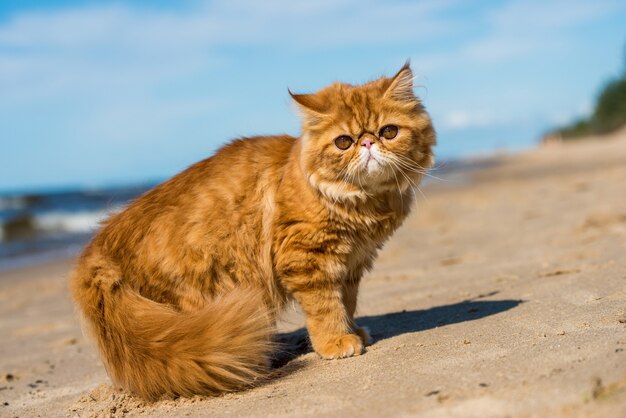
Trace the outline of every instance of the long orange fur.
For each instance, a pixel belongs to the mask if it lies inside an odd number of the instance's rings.
[[[83,253],[71,278],[71,292],[88,329],[95,338],[107,371],[115,384],[145,399],[219,393],[247,388],[266,372],[275,318],[291,297],[302,306],[312,346],[322,358],[341,358],[361,354],[370,338],[354,321],[359,282],[364,272],[370,269],[378,250],[409,213],[415,187],[431,164],[435,134],[429,117],[413,92],[412,73],[407,63],[393,78],[384,77],[360,86],[336,83],[314,94],[292,95],[302,112],[302,134],[298,139],[287,135],[239,139],[220,149],[215,155],[196,164],[141,197],[107,221]],[[341,150],[334,140],[344,134],[354,141],[348,149]],[[393,139],[386,139],[380,130],[388,124],[398,128]]]

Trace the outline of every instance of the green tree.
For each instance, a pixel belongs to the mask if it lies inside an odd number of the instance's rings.
[[[626,53],[625,55],[625,65],[621,76],[607,83],[601,90],[596,102],[592,115],[588,118],[576,121],[570,125],[557,130],[556,133],[560,134],[564,139],[573,139],[592,134],[602,134],[612,132],[626,124]]]
[[[620,78],[610,82],[605,86],[599,95],[595,109],[590,121],[591,128],[594,133],[607,133],[616,130],[626,123],[626,73]]]

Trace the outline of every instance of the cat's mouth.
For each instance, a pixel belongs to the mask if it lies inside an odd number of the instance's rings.
[[[370,154],[367,159],[365,163],[365,169],[368,173],[372,173],[378,171],[380,168],[380,161],[377,159],[371,154]]]
[[[361,161],[365,160],[364,167],[365,171],[369,172],[367,173],[371,173],[374,171],[378,170],[380,167],[380,160],[374,156],[374,154],[371,150],[367,150],[367,154],[363,156]]]
[[[365,147],[361,150],[359,163],[361,172],[368,177],[368,181],[375,183],[386,180],[388,174],[388,165],[385,157],[380,150],[378,150],[376,146],[372,146],[371,148],[365,149]]]
[[[375,174],[379,172],[382,168],[382,161],[380,158],[376,158],[372,152],[370,152],[365,159],[364,170],[369,174]]]

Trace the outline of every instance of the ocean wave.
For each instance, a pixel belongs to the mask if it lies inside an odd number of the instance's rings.
[[[0,242],[24,239],[35,238],[46,235],[63,234],[71,234],[92,233],[96,231],[103,220],[120,208],[115,209],[74,212],[67,212],[61,211],[44,213],[37,215],[24,215],[9,220],[5,220],[0,226]]]
[[[7,195],[5,196],[0,196],[0,211],[5,210],[20,210],[26,208],[31,205],[35,204],[43,200],[43,197],[38,195]]]
[[[92,232],[97,229],[101,221],[110,215],[113,211],[105,210],[99,210],[97,211],[82,212],[74,213],[54,212],[41,215],[35,218],[36,229],[47,232],[58,232],[77,233]]]
[[[76,255],[99,228],[101,222],[113,213],[119,212],[131,201],[147,191],[153,185],[145,184],[111,188],[54,190],[38,193],[28,192],[8,194],[0,194],[0,271],[23,265],[35,264],[47,259],[63,256]]]

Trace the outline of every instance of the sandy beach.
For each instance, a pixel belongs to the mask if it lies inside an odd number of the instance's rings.
[[[486,159],[474,169],[461,170],[429,183],[419,195],[414,213],[386,246],[372,271],[363,281],[358,310],[359,322],[369,328],[375,341],[362,356],[336,361],[323,361],[306,348],[302,316],[292,308],[279,326],[285,343],[272,379],[253,389],[220,397],[168,400],[149,404],[113,388],[90,342],[82,336],[66,287],[72,259],[0,273],[0,417],[236,416],[292,417],[353,416],[490,417],[626,417],[626,130],[606,138],[543,146],[523,153]]]

